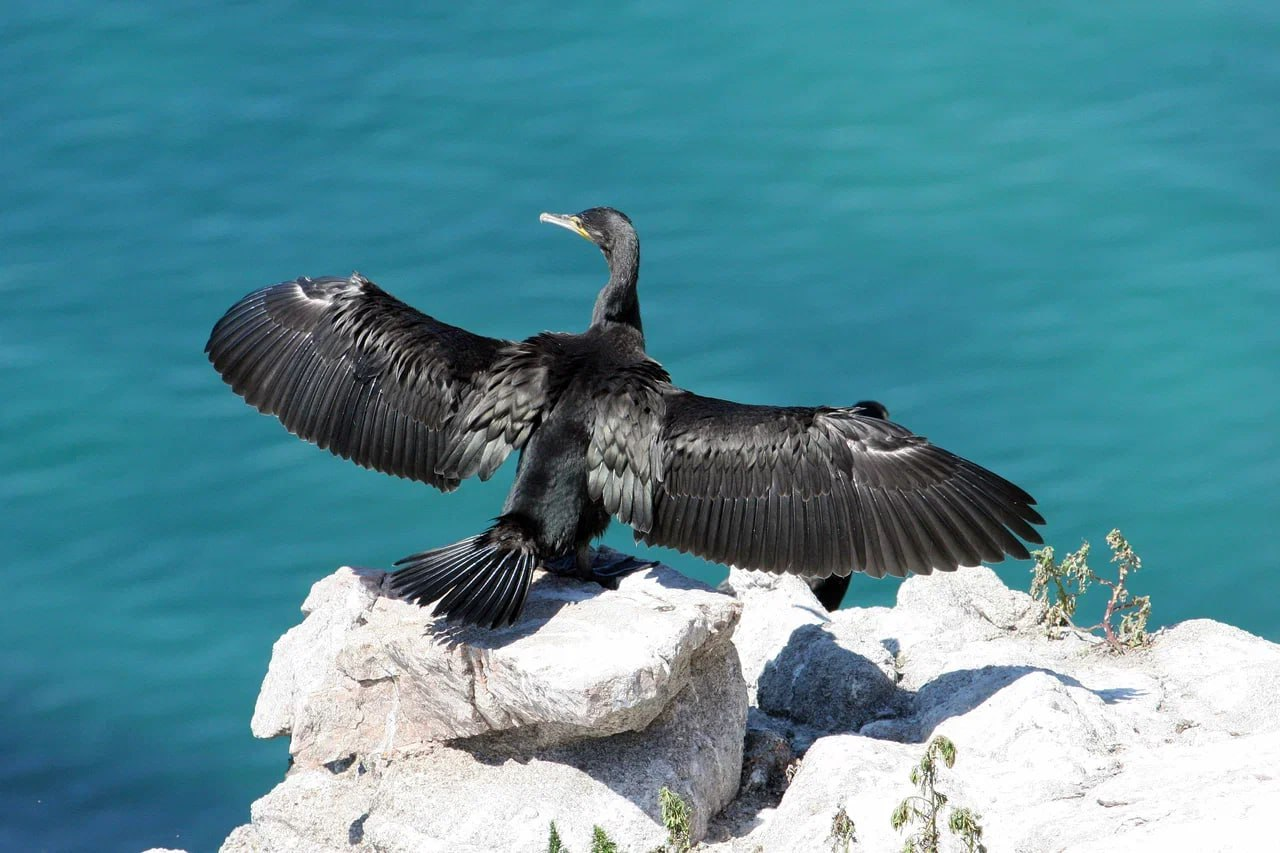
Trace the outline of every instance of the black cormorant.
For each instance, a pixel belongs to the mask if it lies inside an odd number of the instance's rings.
[[[502,512],[488,530],[460,542],[405,558],[389,583],[393,593],[460,622],[500,626],[518,619],[535,568],[548,567],[605,583],[631,566],[594,566],[590,545],[615,517],[633,528],[637,539],[743,568],[827,578],[862,571],[876,577],[922,573],[1029,555],[1020,539],[1040,543],[1033,498],[1017,486],[891,422],[883,405],[869,401],[847,407],[778,407],[740,404],[698,395],[674,386],[665,368],[646,355],[637,292],[639,241],[630,220],[618,210],[599,206],[574,215],[542,214],[541,221],[568,228],[600,247],[611,275],[596,301],[590,325],[582,334],[543,333],[518,342],[481,336],[436,320],[400,302],[363,276],[302,278],[255,291],[234,305],[215,326],[205,351],[225,381],[259,411],[276,416],[292,433],[363,466],[451,490],[467,477],[489,478],[513,450],[521,451],[516,476]],[[827,606],[837,605],[848,581],[820,585]]]

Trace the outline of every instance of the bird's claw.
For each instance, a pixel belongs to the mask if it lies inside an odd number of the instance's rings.
[[[593,549],[590,566],[586,572],[580,572],[575,555],[571,554],[548,560],[544,560],[542,566],[546,571],[563,576],[575,577],[581,580],[594,582],[607,589],[614,590],[618,589],[620,579],[627,575],[656,565],[655,561],[641,560],[608,547]]]

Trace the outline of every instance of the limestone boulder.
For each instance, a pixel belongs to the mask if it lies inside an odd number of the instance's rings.
[[[343,569],[316,584],[303,606],[305,619],[277,642],[253,720],[254,733],[262,737],[289,735],[293,766],[284,781],[252,806],[250,823],[236,829],[223,844],[224,853],[283,851],[545,851],[551,821],[571,849],[588,849],[593,826],[648,850],[665,840],[657,795],[668,787],[689,803],[694,838],[734,798],[740,782],[748,696],[732,637],[742,608],[738,601],[660,566],[626,577],[615,592],[546,574],[536,579],[521,621],[503,630],[451,629],[417,607],[383,596],[383,573]]]
[[[747,830],[707,848],[715,853],[756,853],[832,849],[831,824],[841,808],[856,825],[856,849],[900,850],[907,836],[891,829],[889,818],[897,804],[915,792],[909,777],[931,737],[944,734],[957,746],[956,766],[940,769],[938,787],[952,804],[978,812],[988,849],[1028,852],[1150,849],[1216,851],[1269,848],[1274,840],[1269,818],[1280,798],[1280,704],[1280,646],[1221,623],[1198,619],[1157,632],[1150,647],[1113,655],[1097,638],[1046,639],[1029,596],[1006,589],[989,569],[969,569],[903,582],[896,607],[842,610],[826,625],[801,630],[856,635],[867,649],[876,643],[893,652],[898,679],[889,712],[850,733],[819,736],[804,753],[797,773],[776,806],[762,810]],[[944,831],[943,851],[963,849]]]
[[[624,850],[649,851],[663,843],[657,790],[671,787],[692,805],[694,839],[708,832],[705,853],[767,853],[833,849],[833,820],[841,811],[855,824],[855,850],[900,850],[907,836],[890,828],[890,814],[915,789],[908,778],[932,737],[945,734],[957,747],[956,765],[938,770],[938,791],[979,815],[988,849],[1009,851],[1198,850],[1271,849],[1273,812],[1280,793],[1280,646],[1221,623],[1197,619],[1156,632],[1149,647],[1117,655],[1087,634],[1047,639],[1035,603],[983,567],[905,580],[894,607],[853,608],[828,615],[799,580],[733,571],[725,586],[734,599],[660,568],[624,579],[620,591],[608,592],[552,577],[537,580],[525,621],[501,632],[449,631],[416,609],[381,597],[382,574],[345,570],[317,584],[306,604],[307,619],[279,641],[253,724],[256,734],[290,736],[296,764],[283,783],[252,806],[252,821],[227,838],[223,851],[545,851],[552,820],[569,850],[589,850],[592,826],[600,825]],[[944,830],[943,850],[962,849]]]
[[[734,638],[751,699],[755,704],[758,683],[765,669],[789,643],[798,629],[824,625],[830,621],[827,612],[804,581],[797,576],[741,570],[734,568],[719,588],[740,601],[743,609],[740,624]]]
[[[625,578],[617,591],[543,573],[534,581],[522,620],[506,628],[452,630],[422,608],[382,595],[384,573],[345,568],[316,584],[301,608],[307,618],[277,641],[252,721],[254,735],[265,738],[288,735],[295,765],[313,768],[354,755],[392,754],[410,747],[502,732],[547,745],[647,728],[689,682],[695,657],[725,655],[741,609],[737,602],[662,566]]]

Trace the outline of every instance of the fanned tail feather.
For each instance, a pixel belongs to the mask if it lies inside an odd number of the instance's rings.
[[[457,623],[483,625],[493,628],[514,623],[521,613],[538,559],[533,549],[509,536],[495,536],[496,528],[476,536],[436,549],[412,555],[397,561],[396,565],[402,567],[392,575],[389,584],[392,593],[403,600],[425,606],[434,603],[433,612]]]

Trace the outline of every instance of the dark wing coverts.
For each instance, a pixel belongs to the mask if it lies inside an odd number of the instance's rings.
[[[228,385],[260,411],[274,415],[294,434],[366,467],[450,489],[469,476],[489,477],[513,449],[523,446],[540,415],[545,398],[546,369],[538,346],[484,337],[438,321],[401,302],[358,273],[348,278],[301,278],[255,291],[234,305],[215,326],[205,351]]]
[[[656,375],[641,383],[633,377],[598,400],[588,459],[590,492],[604,501],[607,510],[636,529],[637,538],[743,568],[821,576],[860,570],[874,576],[920,573],[1029,555],[1018,537],[1037,543],[1042,539],[1031,525],[1044,523],[1030,495],[992,472],[935,446],[898,425],[858,408],[786,408],[744,405],[700,396],[673,387]]]

